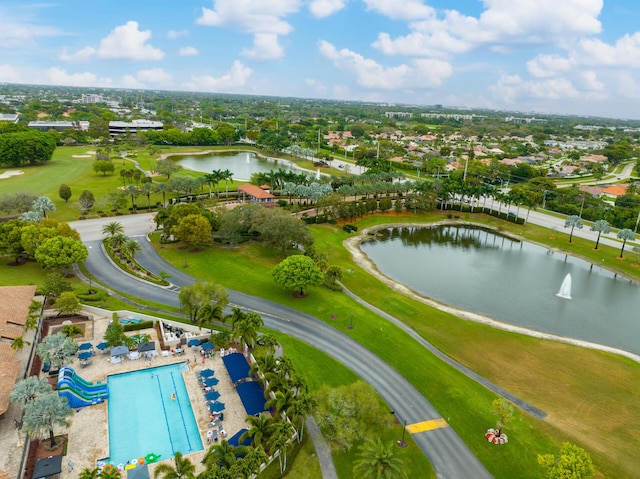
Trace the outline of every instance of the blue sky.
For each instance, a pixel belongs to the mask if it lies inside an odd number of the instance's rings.
[[[31,3],[24,0],[0,1],[0,82],[179,90],[338,99],[515,110],[526,112],[562,113],[640,119],[640,11],[635,0],[155,0],[64,0],[57,3]]]

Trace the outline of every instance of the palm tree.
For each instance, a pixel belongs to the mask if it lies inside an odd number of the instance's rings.
[[[596,250],[598,249],[600,238],[602,233],[607,234],[611,231],[609,222],[603,219],[595,221],[591,228],[591,231],[597,231],[598,235],[596,244],[595,249]]]
[[[219,182],[224,179],[223,175],[223,171],[218,169],[219,170],[213,170],[211,174],[211,176],[212,174],[214,179],[213,182],[214,182],[216,186],[216,192],[218,200],[219,198]]]
[[[353,471],[355,477],[366,479],[398,479],[407,477],[403,462],[397,455],[397,449],[392,441],[384,445],[379,438],[374,441],[369,440],[359,447],[359,454],[360,459],[356,461]]]
[[[262,412],[259,416],[247,416],[246,421],[250,426],[248,430],[241,435],[239,442],[243,443],[245,439],[252,437],[254,446],[261,446],[264,442],[268,443],[274,429],[274,419],[270,416]]]
[[[137,252],[141,251],[142,248],[138,242],[139,241],[137,241],[133,239],[129,239],[124,246],[124,248],[129,256],[131,262],[135,263],[135,257],[137,253]]]
[[[52,369],[59,369],[65,361],[65,359],[75,353],[78,349],[78,344],[62,333],[57,333],[57,334],[46,336],[36,348],[36,352],[43,362],[49,363]]]
[[[224,318],[223,308],[222,305],[215,303],[217,304],[207,304],[201,308],[197,315],[198,321],[198,325],[200,328],[204,325],[208,326],[210,330],[210,335],[213,335],[213,322],[216,321],[223,322]]]
[[[74,338],[76,336],[84,334],[84,330],[82,328],[75,324],[67,324],[62,327],[60,331],[63,335],[64,334],[70,338]]]
[[[292,390],[287,389],[284,391],[275,391],[275,397],[266,401],[265,406],[267,408],[275,408],[278,413],[282,414],[287,412],[292,406],[295,401],[295,395]]]
[[[161,183],[156,183],[154,184],[155,192],[162,194],[163,202],[163,207],[166,207],[166,193],[171,190],[170,189],[169,185],[165,182],[159,182]]]
[[[222,171],[222,178],[225,182],[225,199],[228,200],[228,183],[229,181],[233,181],[233,174],[230,170],[226,169],[226,170]]]
[[[31,343],[27,341],[24,340],[23,336],[18,336],[13,340],[11,344],[11,348],[16,351],[21,350],[23,349],[25,345],[30,345]]]
[[[24,405],[23,431],[31,437],[41,437],[48,433],[51,447],[55,446],[54,426],[69,426],[68,417],[73,414],[73,410],[69,407],[67,399],[58,395],[55,391],[41,394]]]
[[[220,443],[212,445],[207,451],[204,456],[202,463],[206,465],[207,468],[212,467],[215,465],[219,465],[226,469],[230,468],[236,461],[236,453],[241,452],[241,448],[230,445],[226,439],[222,439]]]
[[[30,376],[15,384],[9,395],[10,402],[17,402],[23,405],[37,397],[38,395],[52,391],[52,388],[47,379],[48,378],[40,378],[37,376]]]
[[[306,417],[316,409],[317,403],[314,397],[305,392],[297,395],[288,412],[288,414],[297,426],[297,430],[298,442],[301,442],[303,438],[304,428]]]
[[[124,234],[124,227],[121,222],[113,221],[107,224],[102,227],[102,233],[107,234],[112,238],[118,234]]]
[[[92,469],[90,468],[86,468],[81,471],[78,476],[78,479],[101,479],[102,477],[102,471],[98,468],[97,467]]]
[[[274,425],[273,432],[269,445],[270,449],[276,451],[280,451],[279,458],[280,473],[283,474],[287,467],[287,452],[293,432],[293,426],[288,421],[279,421]]]
[[[148,210],[151,211],[150,201],[150,197],[153,192],[155,191],[155,186],[151,183],[143,183],[141,187],[140,188],[140,192],[145,196],[148,198]]]
[[[122,249],[127,242],[129,238],[125,235],[121,233],[117,233],[109,239],[109,243],[113,249]]]
[[[566,219],[564,227],[567,228],[567,227],[571,227],[571,231],[569,241],[569,243],[571,243],[574,230],[574,228],[582,229],[583,225],[582,221],[578,215],[571,215]]]
[[[209,188],[209,198],[211,198],[212,190],[212,186],[215,182],[216,184],[217,176],[213,173],[208,173],[204,175],[204,179],[207,184],[208,184]]]
[[[623,254],[625,246],[627,241],[635,239],[635,235],[631,229],[626,228],[621,230],[617,233],[617,238],[623,240],[623,242],[620,253],[620,258],[623,258]]]
[[[191,479],[195,478],[195,466],[188,458],[184,458],[180,452],[175,452],[174,458],[174,465],[167,463],[162,463],[156,466],[154,473],[154,478],[160,476],[164,479]]]
[[[132,211],[136,212],[135,211],[136,207],[135,201],[135,198],[140,195],[140,190],[137,186],[130,184],[125,188],[126,193],[130,195],[132,202]]]
[[[251,374],[262,373],[263,375],[274,371],[277,367],[277,362],[275,357],[271,354],[267,354],[265,355],[261,355],[256,357],[254,362],[251,366],[250,372]]]
[[[276,348],[280,346],[278,339],[274,335],[270,334],[264,334],[259,337],[259,343],[267,352],[267,354],[271,354],[275,353]]]

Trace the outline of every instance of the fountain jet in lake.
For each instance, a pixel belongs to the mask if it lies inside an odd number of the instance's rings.
[[[564,279],[558,292],[556,295],[557,296],[564,299],[572,299],[571,294],[571,275],[567,274]]]

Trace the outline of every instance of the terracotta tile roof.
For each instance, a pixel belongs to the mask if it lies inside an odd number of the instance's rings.
[[[629,185],[613,185],[603,189],[603,194],[609,195],[612,196],[620,196],[626,194],[626,190],[628,186]]]
[[[24,323],[28,314],[28,309],[36,291],[36,286],[9,286],[0,288],[0,411],[0,415],[4,414],[8,408],[9,402],[8,395],[13,388],[20,370],[20,363],[15,360],[16,352],[11,348],[10,341],[22,335]]]
[[[273,195],[254,185],[250,184],[242,184],[238,186],[238,190],[244,192],[253,197],[260,199],[275,199],[274,195]]]

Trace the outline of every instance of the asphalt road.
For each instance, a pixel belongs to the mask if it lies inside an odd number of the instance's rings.
[[[273,302],[230,290],[229,297],[231,303],[260,312],[266,327],[284,333],[313,345],[336,359],[356,373],[373,387],[393,410],[401,423],[409,424],[438,419],[442,417],[429,402],[398,372],[370,351],[340,331],[315,318]],[[156,286],[123,273],[105,257],[101,249],[102,225],[114,219],[76,221],[70,225],[79,231],[85,244],[89,247],[89,256],[85,264],[89,272],[99,281],[115,290],[162,304],[179,306],[177,291]],[[443,427],[413,434],[413,439],[433,465],[438,477],[444,479],[491,478],[490,474],[451,427]],[[151,225],[149,214],[117,218],[125,227],[125,233],[131,237],[138,236],[143,249],[137,256],[137,260],[146,268],[156,273],[162,270],[172,275],[171,282],[178,286],[194,283],[194,279],[181,270],[173,267],[157,256],[144,237]],[[413,361],[412,357],[406,357],[405,361]]]

